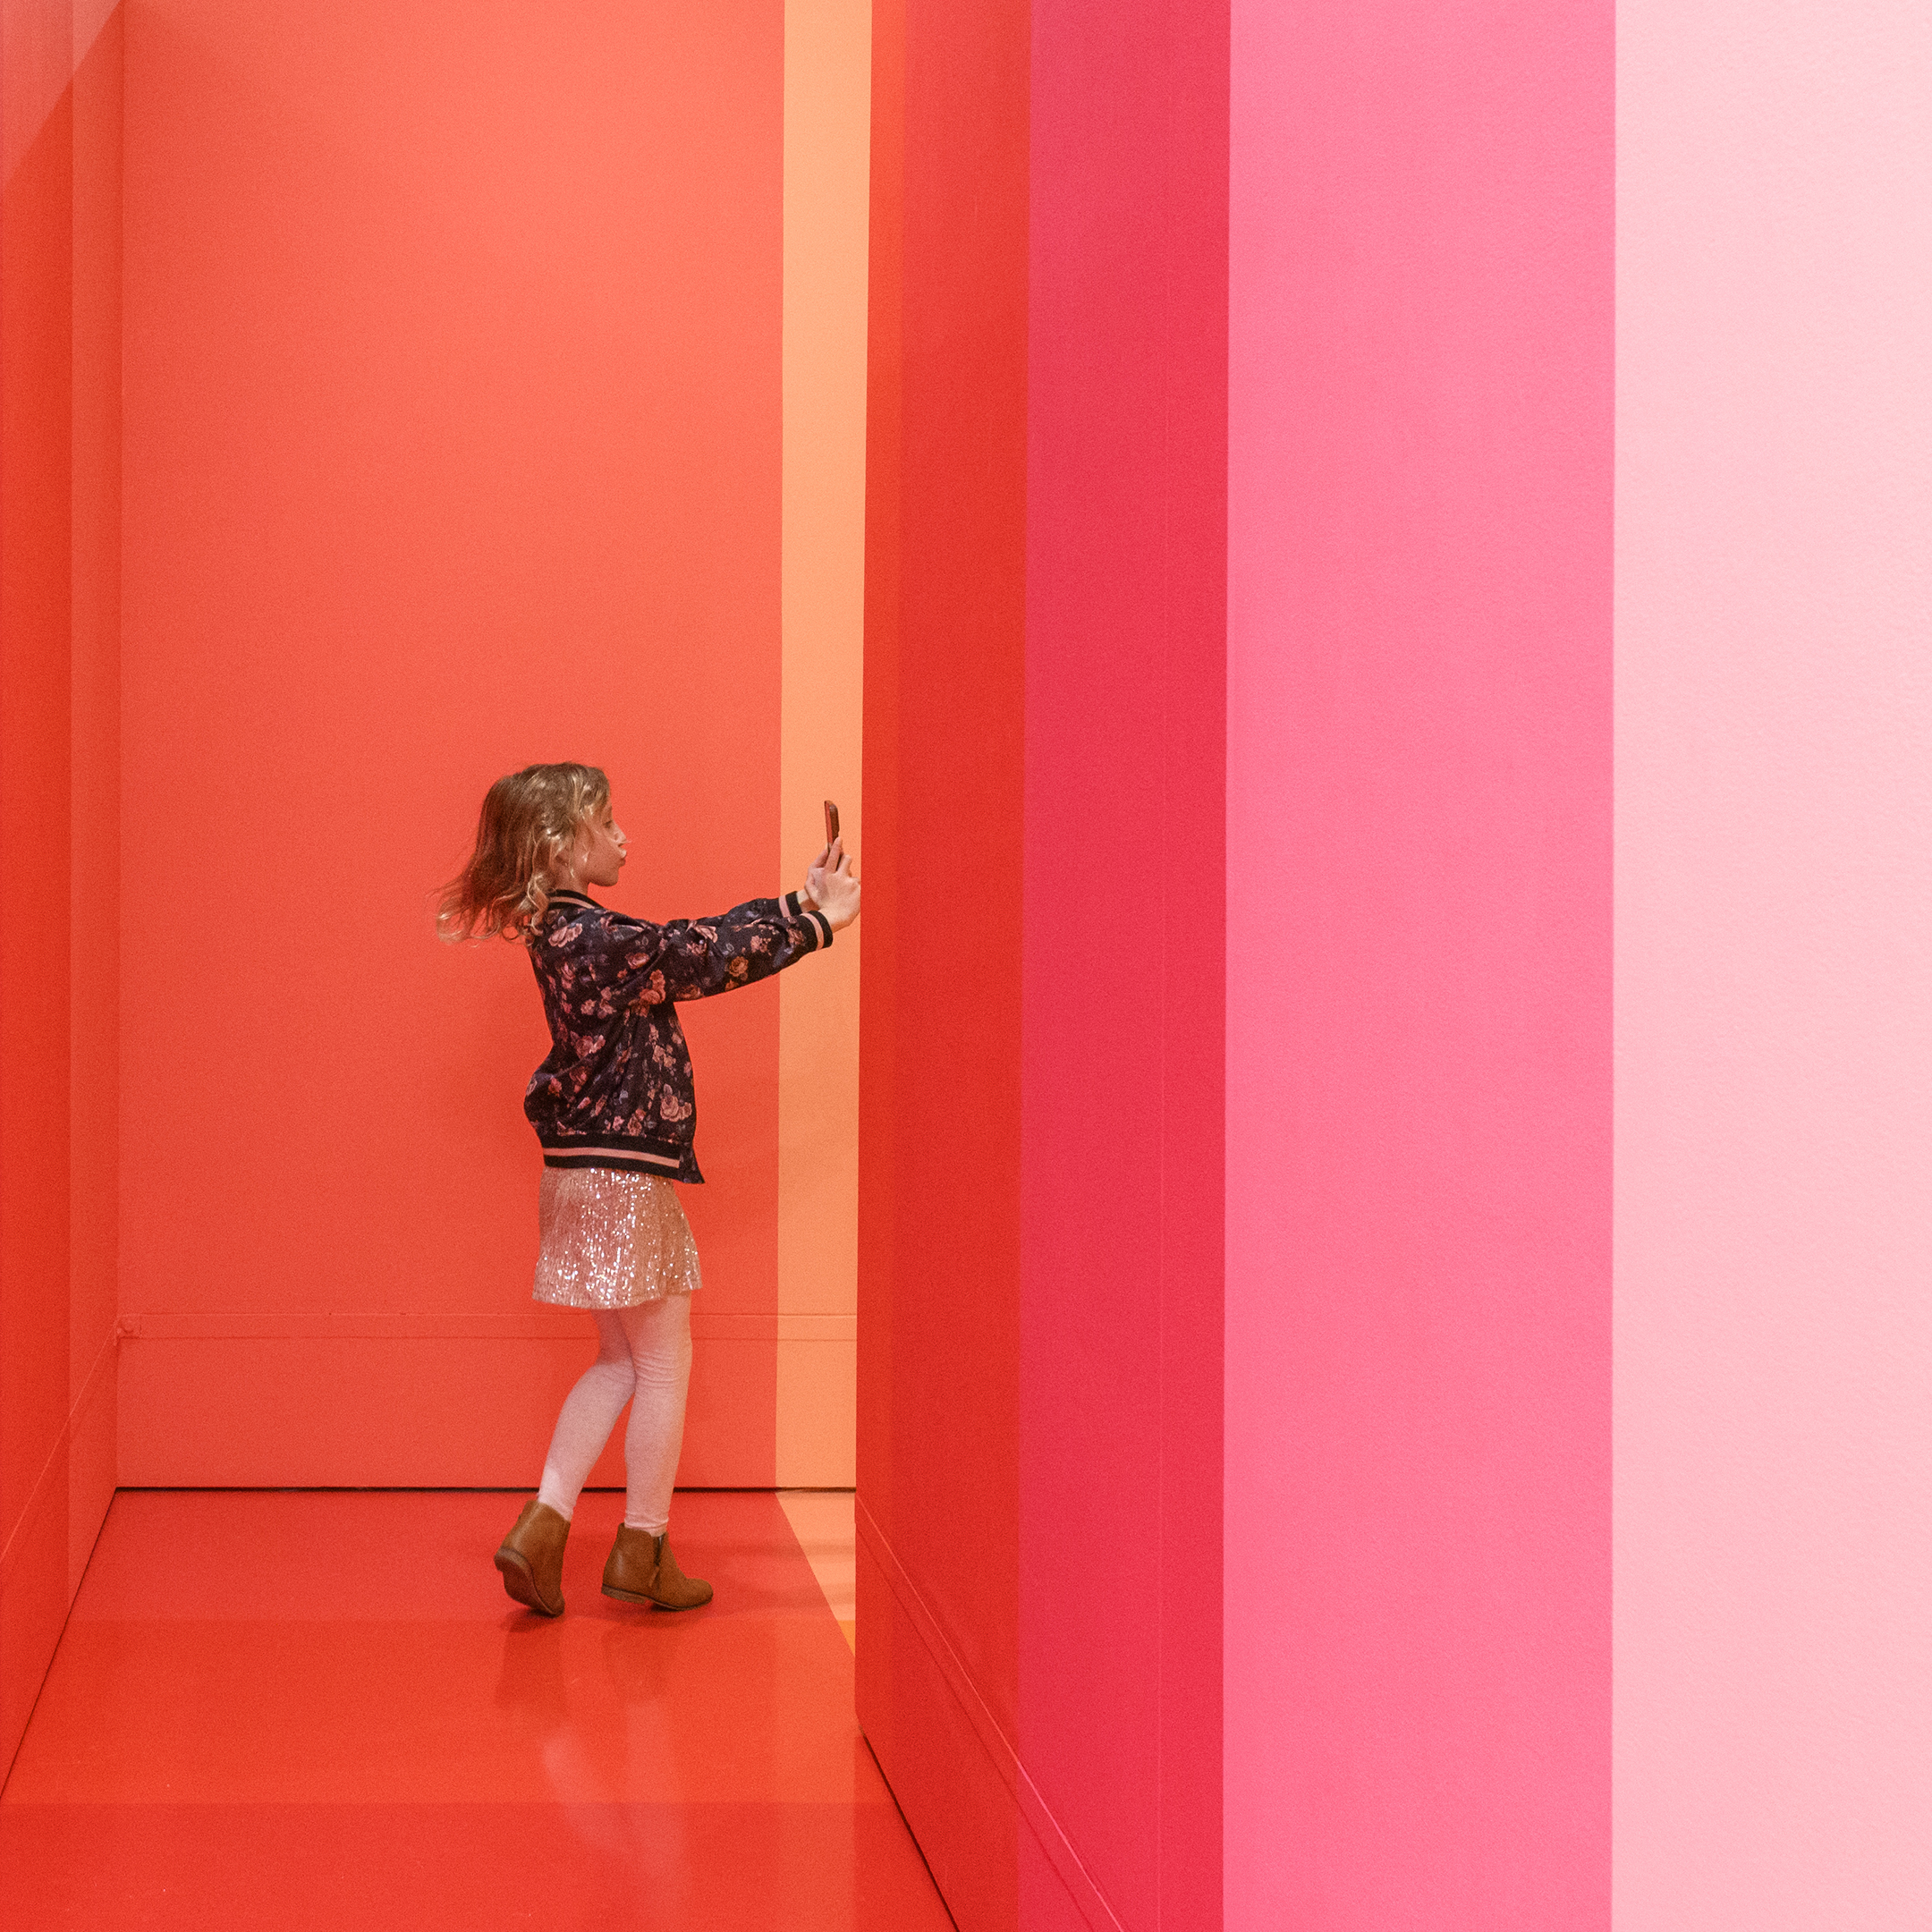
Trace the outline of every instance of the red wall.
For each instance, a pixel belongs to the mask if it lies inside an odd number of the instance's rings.
[[[120,893],[123,159],[124,13],[78,0],[74,6],[72,513],[70,731],[70,1267],[72,1289],[68,1377],[74,1403],[85,1405],[73,1424],[69,1568],[75,1589],[115,1480],[120,1146]]]
[[[777,890],[783,13],[779,0],[543,10],[352,2],[317,13],[218,0],[151,0],[131,21],[128,43],[123,1205],[123,1481],[529,1483],[588,1325],[530,1309],[538,1155],[520,1097],[546,1042],[527,963],[510,947],[449,952],[431,938],[429,893],[459,862],[488,780],[531,758],[580,758],[606,766],[634,856],[614,902],[662,918]],[[771,1480],[776,1295],[776,987],[692,1010],[708,1187],[686,1193],[706,1266],[686,1481]]]
[[[862,1016],[860,1714],[962,1926],[1218,1924],[1222,655],[1225,387],[1225,35],[1184,5],[1052,10],[915,4],[877,10],[867,666],[869,905]]]
[[[865,664],[866,906],[860,1019],[858,1613],[868,1631],[857,1677],[860,1716],[950,1906],[967,1928],[1015,1923],[1019,1822],[1001,1770],[1018,1728],[1021,875],[1024,792],[1027,159],[1025,4],[939,6],[875,0]]]
[[[114,1478],[115,1004],[119,359],[120,13],[63,4],[9,6],[0,16],[0,1767],[9,1764],[113,1490]]]

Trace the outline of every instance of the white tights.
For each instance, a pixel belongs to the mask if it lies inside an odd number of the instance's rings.
[[[665,1530],[681,1445],[691,1354],[689,1294],[671,1294],[634,1307],[595,1312],[600,1340],[599,1357],[580,1378],[564,1402],[547,1458],[538,1499],[568,1519],[589,1471],[601,1453],[627,1401],[632,1405],[624,1441],[626,1470],[625,1525],[655,1535]]]

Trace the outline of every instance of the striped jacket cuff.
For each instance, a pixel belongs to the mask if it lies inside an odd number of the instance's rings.
[[[806,910],[801,894],[795,890],[786,894],[783,902],[787,915],[794,919],[802,919],[811,926],[815,933],[817,945],[819,949],[831,946],[834,939],[834,930],[826,916],[816,909]]]

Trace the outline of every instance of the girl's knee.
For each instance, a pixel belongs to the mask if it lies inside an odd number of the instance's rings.
[[[631,1332],[631,1359],[640,1385],[662,1385],[675,1380],[688,1369],[691,1352],[688,1296],[649,1305],[649,1318],[639,1322]]]
[[[601,1356],[586,1373],[587,1377],[596,1377],[599,1385],[612,1395],[628,1400],[635,1386],[636,1372],[632,1358],[626,1353],[621,1356]]]

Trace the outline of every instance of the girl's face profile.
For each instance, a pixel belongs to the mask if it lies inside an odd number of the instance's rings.
[[[608,803],[579,827],[572,856],[574,874],[583,886],[610,886],[616,884],[626,857],[627,841],[622,827],[615,822],[612,808]]]

